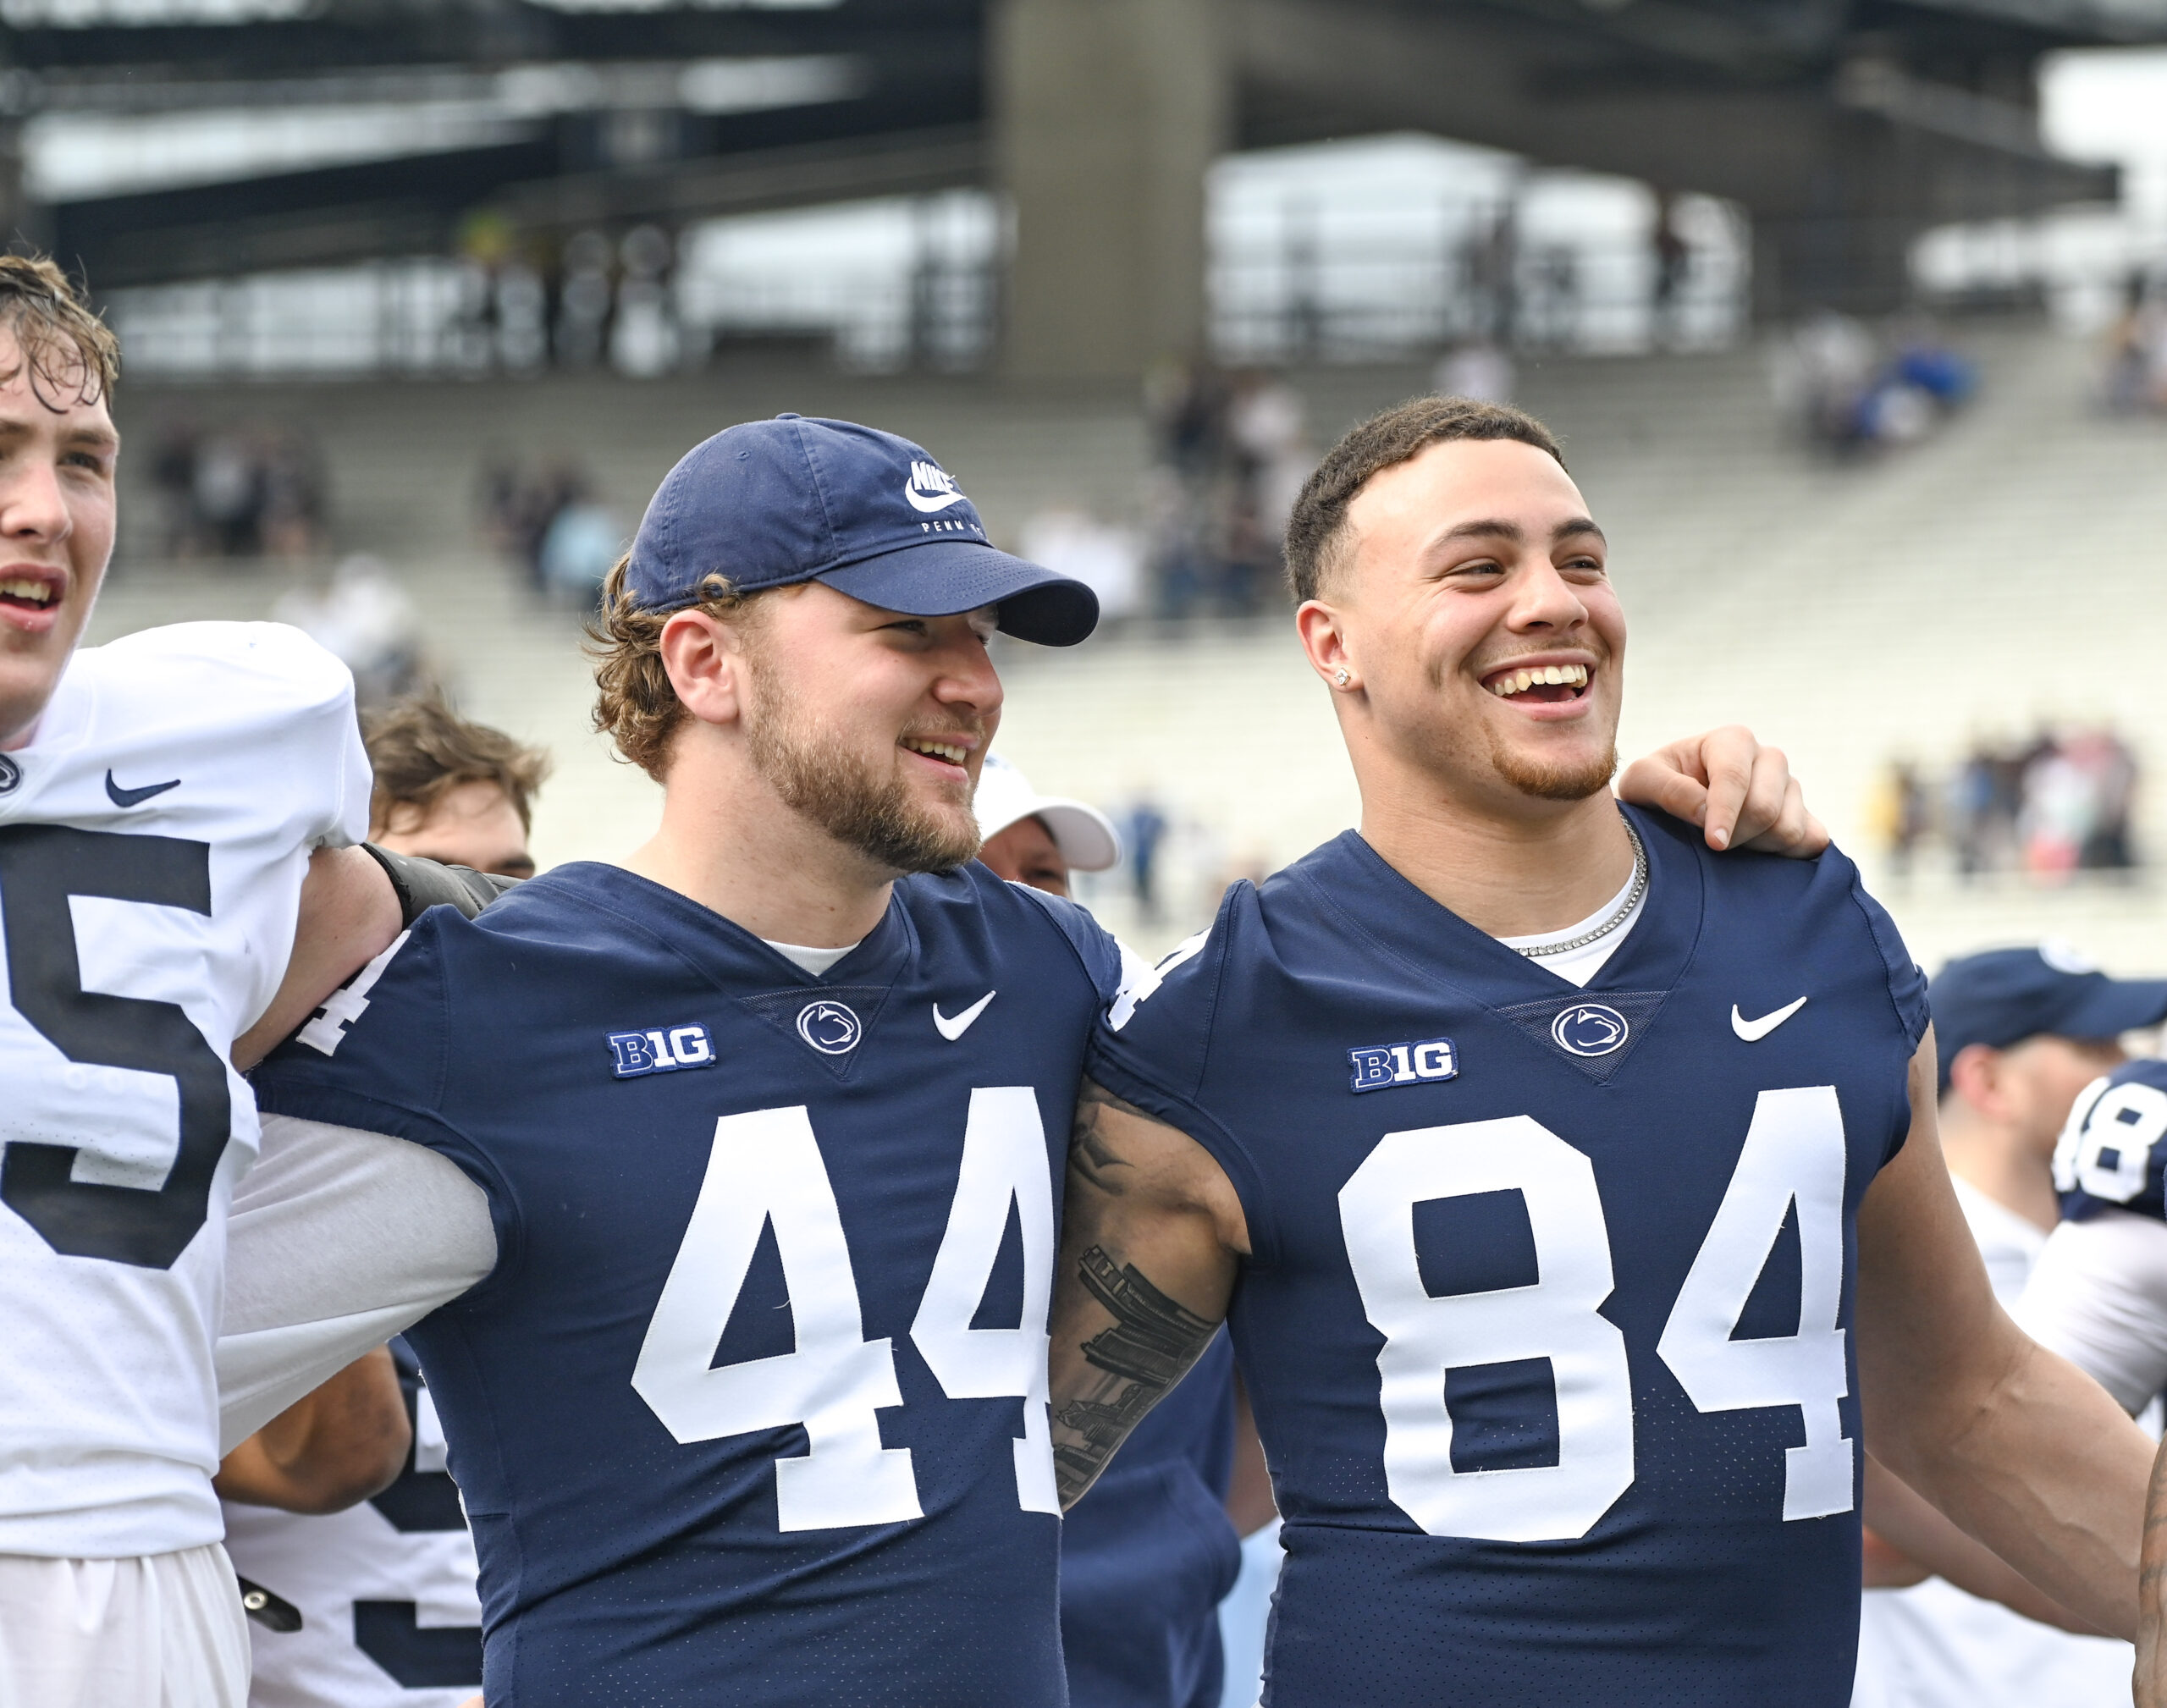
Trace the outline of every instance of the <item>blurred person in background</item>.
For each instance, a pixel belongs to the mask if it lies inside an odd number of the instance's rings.
[[[267,1508],[262,1477],[240,1480],[311,1409],[332,1406],[352,1383],[353,1371],[336,1378],[229,1455],[217,1485],[224,1501],[228,1548],[251,1599],[252,1708],[460,1708],[482,1684],[482,1641],[475,1550],[446,1463],[444,1432],[413,1355],[401,1340],[362,1363],[394,1361],[410,1429],[404,1459],[384,1474],[397,1479],[345,1512],[289,1497]],[[488,726],[460,719],[435,698],[394,703],[367,721],[366,741],[374,776],[370,840],[383,848],[518,879],[535,872],[527,840],[534,798],[550,767],[548,755]]]
[[[1159,851],[1170,828],[1168,818],[1148,791],[1140,791],[1124,818],[1123,839],[1129,862],[1133,893],[1141,918],[1155,924],[1161,916],[1161,901],[1157,883]]]
[[[2014,1308],[2059,1216],[2052,1167],[2057,1140],[2079,1092],[2125,1059],[2120,1036],[2167,1020],[2167,980],[2110,980],[2066,945],[2054,943],[1960,956],[1946,965],[1929,987],[1939,1047],[1941,1138],[1953,1185],[1999,1301]],[[2126,1700],[2132,1654],[2128,1644],[2057,1630],[1922,1572],[1869,1531],[1855,1708],[2079,1708]],[[2042,1342],[2083,1364],[2072,1348]]]
[[[1463,340],[1439,360],[1431,375],[1431,389],[1440,395],[1462,397],[1481,402],[1510,403],[1516,387],[1515,368],[1509,354],[1484,339]]]
[[[1061,1550],[1061,1631],[1072,1708],[1216,1708],[1226,1672],[1218,1608],[1241,1568],[1241,1540],[1276,1518],[1261,1449],[1233,1372],[1231,1344],[1223,1334],[1125,1445],[1118,1460],[1063,1520]],[[985,759],[973,805],[984,840],[978,857],[1001,878],[1068,897],[1071,871],[1106,871],[1119,861],[1119,833],[1105,814],[1078,800],[1039,796],[1017,769],[991,755]]]
[[[342,560],[327,579],[319,571],[280,596],[273,607],[273,620],[297,627],[345,664],[354,677],[356,703],[363,709],[422,691],[429,680],[417,609],[402,585],[377,558],[356,553]]]

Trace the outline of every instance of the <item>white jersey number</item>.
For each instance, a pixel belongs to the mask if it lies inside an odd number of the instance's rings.
[[[2167,1094],[2150,1085],[2133,1081],[2080,1095],[2058,1145],[2054,1166],[2059,1191],[2079,1189],[2107,1203],[2126,1204],[2137,1197],[2145,1187],[2153,1148],[2167,1132]]]
[[[636,1364],[631,1384],[675,1440],[686,1443],[802,1424],[810,1451],[775,1462],[780,1527],[786,1531],[887,1523],[923,1517],[910,1451],[881,1446],[876,1411],[902,1405],[891,1341],[864,1338],[858,1290],[834,1192],[805,1106],[720,1117],[701,1190]],[[1024,1399],[1025,1435],[1013,1444],[1019,1504],[1026,1510],[1057,1512],[1046,1402],[1047,1320],[1053,1249],[1051,1186],[1043,1127],[1030,1087],[973,1089],[955,1202],[911,1335],[949,1397]],[[715,1368],[714,1353],[747,1277],[764,1226],[772,1223],[795,1325],[794,1352]],[[1022,1231],[1026,1296],[1016,1329],[972,1329],[1014,1207]]]
[[[1569,1540],[1585,1535],[1635,1480],[1634,1406],[1621,1333],[1597,1313],[1613,1287],[1607,1229],[1589,1159],[1527,1116],[1387,1134],[1340,1192],[1342,1231],[1367,1318],[1387,1338],[1378,1357],[1387,1486],[1392,1500],[1429,1534],[1510,1541]],[[1788,1451],[1784,1519],[1840,1513],[1852,1507],[1853,1450],[1841,1433],[1836,1403],[1849,1391],[1844,1331],[1837,1326],[1843,1272],[1844,1131],[1833,1087],[1762,1092],[1729,1186],[1658,1342],[1658,1352],[1701,1411],[1799,1407],[1807,1441]],[[1452,1465],[1453,1421],[1444,1392],[1447,1369],[1537,1358],[1548,1359],[1555,1387],[1558,1451],[1552,1466],[1459,1471]],[[1523,1196],[1539,1274],[1534,1285],[1433,1298],[1422,1282],[1414,1232],[1414,1205],[1439,1198],[1509,1191]],[[1731,1339],[1794,1204],[1802,1262],[1798,1333],[1772,1339]]]

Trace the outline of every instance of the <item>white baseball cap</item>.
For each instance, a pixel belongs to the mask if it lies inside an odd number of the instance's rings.
[[[982,835],[988,840],[1025,818],[1037,817],[1046,827],[1063,859],[1073,869],[1089,873],[1108,869],[1117,862],[1121,851],[1120,838],[1111,821],[1095,807],[1072,798],[1039,796],[1018,769],[997,756],[989,755],[984,760],[973,803]]]

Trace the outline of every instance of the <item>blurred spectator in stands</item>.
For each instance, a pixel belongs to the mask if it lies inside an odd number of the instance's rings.
[[[2138,863],[2130,829],[2139,773],[2136,757],[2118,735],[2104,727],[2059,731],[2043,730],[2024,745],[1977,740],[1955,771],[1948,789],[1947,833],[1956,873],[1963,879],[1996,871],[2020,870],[2046,882],[2063,882],[2073,871],[2127,872]]]
[[[1144,604],[1141,549],[1134,531],[1106,525],[1073,504],[1056,504],[1037,511],[1024,523],[1018,539],[1021,554],[1028,560],[1085,583],[1098,595],[1101,625],[1137,615]]]
[[[1691,271],[1693,251],[1679,227],[1678,198],[1667,190],[1659,196],[1651,240],[1654,266],[1651,291],[1654,336],[1659,344],[1673,349],[1681,348],[1685,341],[1685,294]]]
[[[554,602],[581,608],[594,606],[608,572],[629,544],[629,534],[615,515],[592,494],[581,491],[558,509],[543,535],[539,551],[539,581],[544,594]]]
[[[1488,220],[1467,239],[1462,251],[1462,272],[1473,320],[1481,339],[1503,347],[1514,343],[1519,329],[1519,241],[1517,200],[1509,193],[1498,205]]]
[[[998,756],[985,758],[973,805],[984,840],[978,857],[1000,877],[1067,897],[1072,871],[1100,872],[1116,866],[1121,856],[1121,840],[1113,823],[1097,809],[1077,800],[1039,796],[1020,771]]]
[[[1884,770],[1877,788],[1871,812],[1873,829],[1889,852],[1892,872],[1899,876],[1909,876],[1918,846],[1930,829],[1929,796],[1914,762],[1900,758],[1893,760]]]
[[[273,619],[301,629],[347,664],[355,677],[357,703],[365,710],[396,698],[427,691],[432,685],[421,640],[418,611],[401,585],[376,558],[356,554],[341,561],[328,578],[317,577],[284,593],[273,607]]]
[[[2167,409],[2167,304],[2161,301],[2155,282],[2141,270],[2132,274],[2128,283],[2125,310],[2111,330],[2104,391],[2107,408],[2121,413]]]
[[[1133,890],[1141,915],[1146,920],[1155,923],[1161,917],[1161,903],[1157,884],[1159,851],[1171,825],[1165,813],[1147,791],[1140,793],[1122,820],[1122,838],[1128,854]]]
[[[1202,362],[1157,370],[1147,388],[1146,400],[1155,436],[1155,469],[1146,497],[1150,538],[1147,552],[1161,615],[1179,619],[1200,612],[1247,617],[1261,609],[1277,583],[1285,517],[1315,460],[1307,441],[1303,400],[1285,382],[1256,371],[1232,377]]]
[[[206,433],[191,424],[177,421],[162,430],[151,475],[161,497],[163,547],[172,556],[305,558],[321,550],[326,491],[321,459],[313,440],[298,427],[284,426]]]
[[[499,450],[486,459],[477,477],[476,492],[482,530],[490,541],[522,567],[536,590],[547,592],[550,585],[544,570],[544,550],[552,528],[563,510],[587,501],[593,484],[573,457],[560,452],[545,459],[530,473],[512,456]]]
[[[1432,372],[1431,386],[1436,394],[1497,403],[1510,403],[1516,386],[1516,371],[1509,354],[1487,340],[1477,339],[1461,341],[1440,359]]]
[[[1811,438],[1839,451],[1883,448],[1916,442],[1969,399],[1977,385],[1976,367],[1943,341],[1930,322],[1915,316],[1898,326],[1886,356],[1865,328],[1850,317],[1825,311],[1803,322],[1775,351],[1771,372],[1779,406],[1795,416]]]
[[[552,768],[549,756],[542,749],[524,746],[503,731],[460,718],[434,694],[389,702],[364,719],[364,737],[373,773],[370,839],[388,849],[515,879],[532,876],[537,868],[528,848],[533,799]]]

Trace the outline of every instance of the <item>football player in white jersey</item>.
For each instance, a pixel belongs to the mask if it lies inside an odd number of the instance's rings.
[[[240,1072],[400,930],[402,879],[360,850],[369,788],[346,669],[296,631],[261,623],[179,625],[76,653],[113,544],[118,437],[107,405],[119,364],[115,340],[49,261],[0,256],[0,1701],[54,1708],[229,1708],[245,1692],[248,1645],[210,1477],[218,1461],[212,1345],[220,1324],[226,1205],[258,1146],[255,1105]]]

